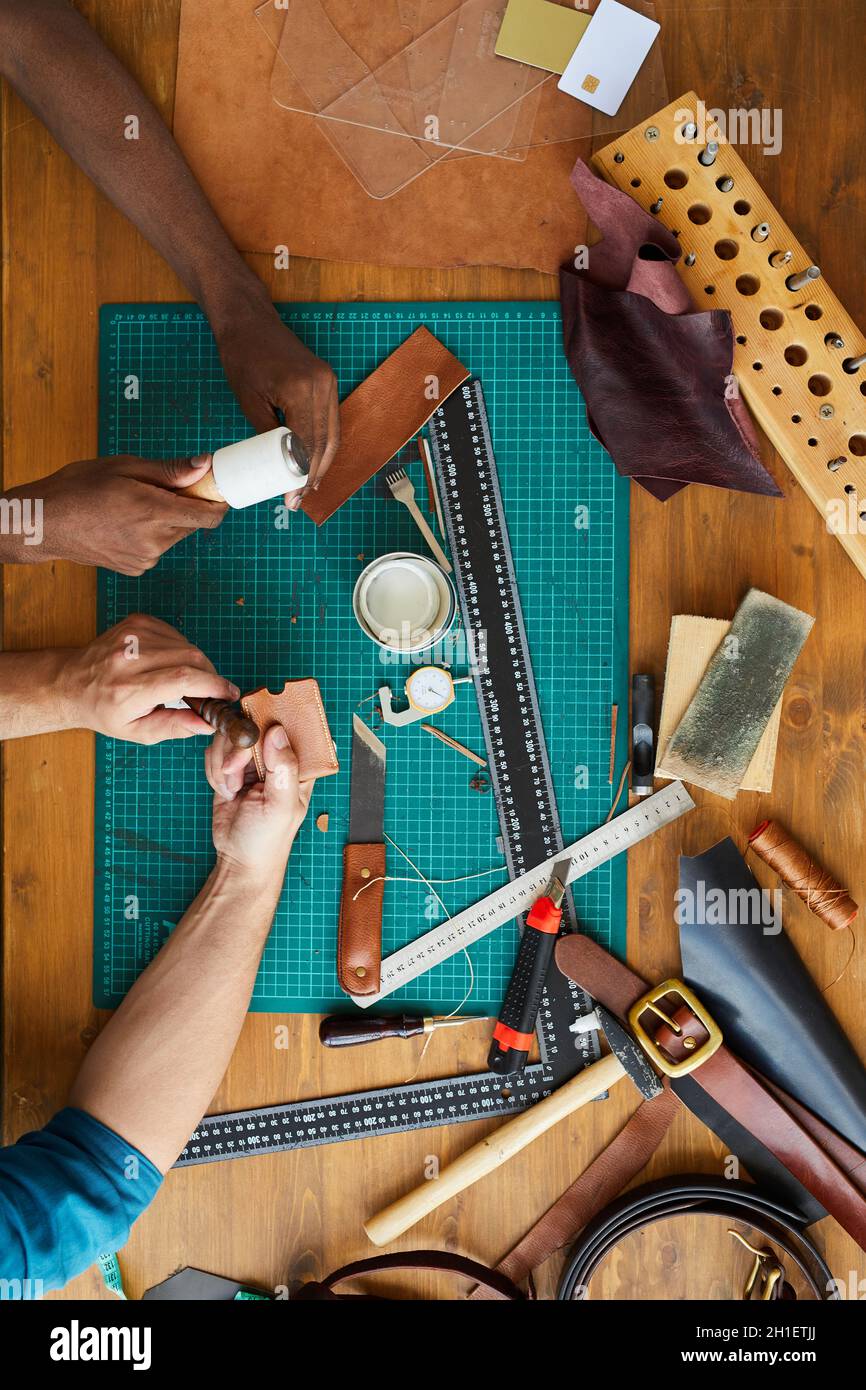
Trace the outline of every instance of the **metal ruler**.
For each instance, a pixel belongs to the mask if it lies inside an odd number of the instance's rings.
[[[508,896],[523,891],[530,907],[529,882],[543,886],[545,866],[562,850],[562,839],[483,395],[479,381],[470,381],[451,396],[430,420],[431,444],[465,628],[476,636],[475,681],[506,859],[512,881],[492,896],[509,904],[508,919],[518,914]],[[557,971],[552,971],[537,1021],[541,1060],[506,1081],[490,1072],[205,1117],[176,1163],[181,1167],[267,1152],[277,1152],[515,1113],[535,1103],[600,1054],[596,1033],[572,1033],[571,1024],[590,1009],[589,997]],[[664,823],[647,802],[584,838],[588,869],[639,840],[639,818],[654,829]],[[445,942],[474,912],[476,937],[483,934],[478,905],[403,950],[419,955],[432,934]],[[682,801],[668,789],[670,820],[693,804],[681,787]],[[564,903],[563,926],[576,927],[570,894]],[[630,829],[621,834],[624,817]]]
[[[475,943],[504,923],[527,911],[543,889],[557,860],[569,856],[575,861],[569,882],[573,882],[640,842],[694,807],[694,803],[682,783],[677,781],[666,788],[649,796],[554,855],[549,860],[488,894],[485,898],[400,948],[382,961],[381,988],[378,994],[356,1001],[366,1009],[461,950]]]
[[[474,677],[508,869],[512,879],[549,860],[562,848],[563,844],[489,426],[481,383],[475,378],[465,383],[435,412],[430,422],[431,446],[440,491],[464,627],[475,639]],[[597,1033],[574,1034],[568,1030],[576,1017],[590,1010],[589,997],[555,969],[546,983],[538,1018],[537,1031],[545,1078],[560,1083],[600,1055]],[[562,930],[574,930],[577,924],[570,892],[563,903]]]

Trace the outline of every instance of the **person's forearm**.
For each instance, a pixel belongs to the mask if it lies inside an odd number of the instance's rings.
[[[244,263],[216,217],[171,134],[142,90],[84,18],[62,0],[0,0],[0,71],[68,153],[167,260],[208,315],[215,330],[232,310],[257,295],[267,298],[264,286]]]
[[[273,872],[262,881],[219,860],[207,883],[146,971],[142,974],[87,1054],[70,1097],[70,1103],[94,1116],[167,1172],[208,1107],[227,1066],[245,1017],[256,974],[282,884],[283,872]]]
[[[78,713],[68,680],[69,664],[75,649],[47,649],[42,651],[0,653],[0,741],[26,736],[53,732],[78,727]]]

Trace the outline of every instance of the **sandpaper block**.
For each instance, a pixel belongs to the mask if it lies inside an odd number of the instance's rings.
[[[665,767],[665,755],[672,735],[681,721],[697,690],[710,661],[731,628],[731,621],[688,615],[679,615],[672,617],[658,735],[658,755],[655,777],[673,779],[675,775]],[[772,785],[782,705],[781,699],[776,705],[740,786],[740,790],[770,792]]]
[[[340,771],[336,748],[328,724],[318,683],[314,678],[286,681],[281,692],[273,693],[264,687],[241,697],[242,711],[259,726],[261,737],[253,749],[254,761],[259,780],[265,780],[265,768],[263,750],[264,737],[268,729],[278,722],[284,727],[299,763],[299,778],[304,781],[331,775]]]
[[[769,595],[753,588],[740,603],[729,631],[713,657],[686,712],[672,736],[663,759],[668,774],[730,799],[736,796],[801,649],[815,619]]]

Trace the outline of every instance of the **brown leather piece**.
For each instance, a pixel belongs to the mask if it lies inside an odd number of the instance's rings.
[[[611,456],[619,472],[634,479],[662,501],[692,482],[775,496],[782,494],[761,462],[754,425],[739,395],[727,389],[733,366],[733,331],[728,311],[696,312],[674,265],[682,253],[676,237],[625,194],[598,178],[578,159],[571,180],[589,216],[605,237],[590,249],[587,268],[578,271],[570,261],[560,271],[564,347],[569,366],[585,400],[590,427]]]
[[[570,1242],[595,1214],[609,1204],[645,1166],[661,1143],[680,1107],[679,1099],[665,1086],[660,1095],[642,1103],[611,1142],[497,1265],[495,1269],[518,1285],[555,1252]],[[492,1300],[502,1296],[489,1287],[479,1284],[469,1297],[474,1300]]]
[[[386,855],[384,843],[366,844],[349,844],[344,845],[343,877],[338,936],[337,971],[340,986],[348,995],[362,996],[377,993],[380,985],[382,917]]]
[[[306,1283],[290,1297],[294,1300],[378,1301],[376,1295],[360,1293],[339,1294],[335,1291],[338,1285],[363,1275],[385,1270],[409,1269],[441,1271],[480,1281],[492,1291],[492,1296],[509,1301],[523,1301],[525,1296],[514,1284],[499,1272],[467,1257],[447,1251],[427,1250],[417,1250],[379,1255],[357,1261],[342,1267],[322,1281]]]
[[[331,775],[339,771],[339,764],[333,739],[328,724],[318,683],[313,677],[286,682],[282,691],[272,692],[264,687],[241,697],[242,711],[257,724],[262,736],[253,749],[254,761],[259,780],[265,780],[263,748],[264,735],[270,727],[279,722],[285,730],[298,761],[300,780],[304,781]]]
[[[691,1079],[757,1139],[806,1188],[861,1246],[866,1250],[866,1198],[856,1184],[762,1082],[723,1045],[691,1074]],[[576,933],[562,939],[555,950],[558,968],[606,1007],[623,1017],[648,988],[641,978],[590,939]],[[690,1055],[682,1045],[684,1036],[702,1036],[701,1026],[693,1024],[679,1036],[663,1024],[656,1036],[673,1060],[678,1061]],[[683,1015],[679,1008],[673,1017],[682,1027]]]
[[[276,51],[254,15],[255,0],[222,0],[217,11],[211,0],[182,0],[173,133],[228,232],[239,249],[273,255],[275,246],[287,245],[292,256],[389,265],[429,267],[489,265],[528,267],[554,274],[575,240],[586,241],[585,218],[567,182],[577,148],[589,149],[589,140],[539,146],[519,160],[451,153],[393,197],[381,201],[369,196],[311,117],[279,107],[270,90]],[[662,71],[651,53],[619,115],[618,128],[627,129],[668,102]],[[543,101],[566,103],[580,113],[581,105],[556,90],[555,79],[549,80]],[[612,124],[584,106],[586,137]],[[425,1],[425,25],[454,7]],[[358,1],[358,21],[368,27],[374,0]]]
[[[452,392],[470,375],[467,369],[426,327],[420,326],[340,404],[341,443],[321,486],[305,496],[301,507],[318,526],[324,522],[408,442]]]

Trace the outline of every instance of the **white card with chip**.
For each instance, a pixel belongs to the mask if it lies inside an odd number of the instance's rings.
[[[559,89],[610,116],[615,116],[659,32],[660,25],[616,0],[602,0],[558,83]]]

